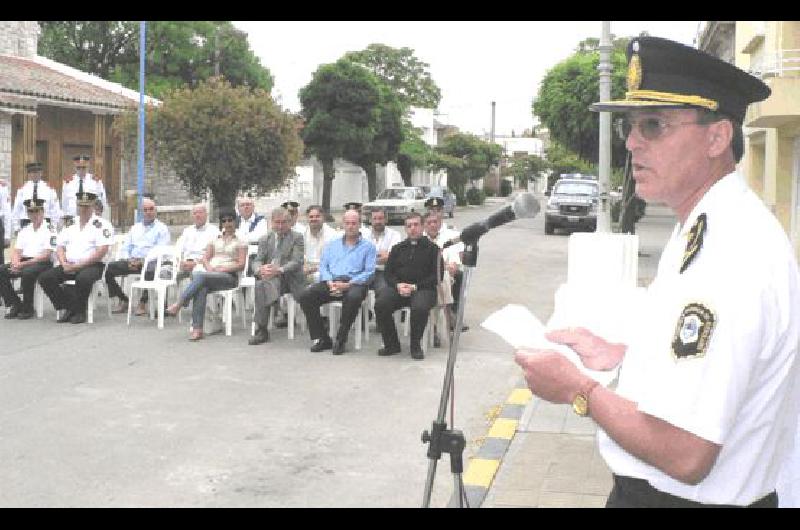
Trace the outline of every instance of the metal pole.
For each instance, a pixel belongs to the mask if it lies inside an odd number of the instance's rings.
[[[146,25],[146,21],[140,21],[140,57],[139,90],[140,94],[139,103],[138,146],[137,190],[138,201],[137,212],[135,222],[141,221],[143,215],[142,208],[144,184],[144,171],[145,119],[144,92],[145,94],[145,61]]]
[[[598,207],[596,233],[611,233],[609,195],[611,164],[611,112],[600,112],[599,121],[599,181],[601,194],[600,203]],[[599,48],[600,52],[599,73],[599,101],[611,101],[611,57],[612,45],[610,35],[610,21],[603,21],[601,38]]]

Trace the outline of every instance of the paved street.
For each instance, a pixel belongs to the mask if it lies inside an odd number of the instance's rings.
[[[235,322],[233,337],[213,336],[199,343],[187,342],[187,326],[169,318],[164,331],[140,316],[127,328],[124,316],[109,317],[101,300],[94,325],[56,325],[51,307],[43,320],[0,322],[3,339],[0,355],[0,474],[4,478],[0,506],[420,506],[428,464],[420,434],[436,418],[447,352],[443,349],[430,350],[422,362],[411,361],[404,342],[404,355],[385,359],[374,355],[381,342],[374,332],[363,349],[339,357],[310,353],[306,336],[290,342],[281,329],[267,347],[247,346],[248,332]],[[490,417],[520,376],[508,346],[476,326],[491,311],[511,301],[527,304],[543,318],[549,314],[554,286],[563,281],[567,237],[544,237],[541,217],[501,227],[484,237],[467,307],[467,321],[473,328],[463,335],[456,373],[455,425],[466,433],[468,457],[485,433]],[[448,461],[441,461],[431,505],[444,506],[453,488]],[[455,221],[460,227],[501,207],[498,202],[457,212]]]

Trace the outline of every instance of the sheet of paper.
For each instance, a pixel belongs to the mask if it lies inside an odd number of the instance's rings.
[[[583,373],[607,387],[616,378],[617,370],[603,371],[591,370],[583,366],[577,354],[569,347],[551,342],[543,336],[547,330],[538,318],[525,307],[517,304],[509,304],[492,314],[481,324],[484,328],[497,334],[514,348],[527,348],[550,349],[557,351],[563,355],[579,368]]]

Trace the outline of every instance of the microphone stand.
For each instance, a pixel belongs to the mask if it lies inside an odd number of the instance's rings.
[[[429,507],[432,490],[437,464],[443,452],[450,455],[451,472],[454,479],[454,490],[458,495],[458,507],[469,507],[462,477],[463,469],[463,453],[466,443],[462,430],[448,429],[445,418],[448,401],[451,391],[459,340],[462,328],[464,309],[466,305],[468,288],[473,270],[476,265],[478,251],[477,238],[473,241],[464,241],[465,247],[462,260],[464,267],[462,282],[460,289],[459,301],[455,324],[450,342],[448,358],[437,418],[432,424],[431,431],[425,430],[422,434],[422,442],[429,445],[427,455],[430,461],[427,476],[422,507]]]

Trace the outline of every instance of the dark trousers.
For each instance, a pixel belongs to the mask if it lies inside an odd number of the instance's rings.
[[[54,267],[42,273],[37,279],[56,310],[66,309],[75,313],[86,313],[88,300],[93,284],[102,277],[104,263],[95,263],[82,268],[75,273],[65,273],[62,266]],[[61,284],[68,280],[75,280],[75,286]]]
[[[0,265],[0,296],[3,300],[5,305],[9,307],[21,307],[24,312],[31,312],[33,309],[33,304],[35,283],[40,274],[52,267],[52,263],[48,260],[43,262],[38,262],[23,268],[20,273],[12,273],[10,264]],[[12,286],[11,278],[21,278],[23,297],[21,302],[19,297]],[[22,261],[28,261],[24,257]]]
[[[0,265],[4,264],[5,246],[5,223],[10,221],[4,218],[0,218]]]
[[[429,315],[429,310],[437,304],[437,292],[433,289],[423,289],[415,291],[408,297],[401,296],[394,287],[386,287],[376,292],[376,300],[375,305],[376,321],[381,331],[384,347],[390,349],[400,349],[399,341],[392,313],[400,308],[410,306],[411,311],[410,336],[412,346],[419,346]]]
[[[738,506],[729,505],[706,504],[682,498],[656,489],[645,480],[631,477],[621,476],[615,474],[613,487],[606,504],[606,508],[733,508]],[[775,491],[744,507],[753,508],[778,508],[778,497]]]
[[[463,279],[463,272],[459,270],[453,275],[452,274],[453,282],[451,289],[452,296],[454,301],[452,307],[454,314],[457,313],[460,295],[461,286]]]
[[[298,300],[304,312],[309,328],[310,337],[313,341],[325,337],[324,325],[320,313],[320,308],[323,304],[333,301],[342,301],[342,310],[340,326],[336,336],[337,341],[346,342],[350,328],[355,320],[361,304],[366,297],[368,289],[366,285],[351,284],[341,297],[331,297],[327,282],[318,282],[306,288],[300,295]]]
[[[109,298],[116,297],[123,301],[127,300],[127,296],[117,282],[115,278],[121,276],[126,276],[130,274],[139,274],[141,271],[141,267],[133,268],[130,267],[128,260],[119,260],[108,263],[105,276],[105,281],[108,287],[108,292]],[[156,261],[151,261],[144,275],[144,280],[152,280],[154,276]],[[141,297],[142,302],[148,301],[148,291],[144,290]]]

